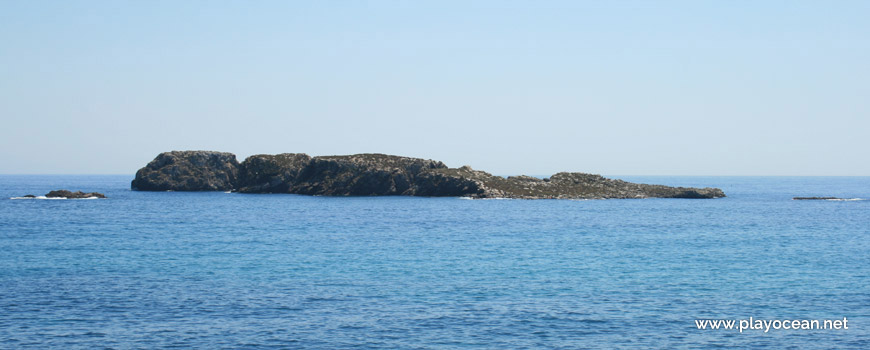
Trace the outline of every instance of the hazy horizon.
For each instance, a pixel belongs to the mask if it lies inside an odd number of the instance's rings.
[[[0,113],[3,117],[3,136],[0,140],[0,174],[132,174],[163,151],[195,149],[233,152],[240,161],[251,154],[304,153],[311,155],[382,153],[439,160],[452,167],[466,165],[495,174],[547,174],[570,171],[627,176],[869,176],[870,164],[865,159],[870,127],[870,1],[715,2],[711,1],[615,2],[334,2],[170,2],[0,2]]]

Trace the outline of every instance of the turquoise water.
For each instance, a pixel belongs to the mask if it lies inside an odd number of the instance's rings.
[[[369,197],[359,198],[128,191],[130,176],[5,176],[0,178],[0,348],[309,348],[313,349],[594,348],[870,348],[870,201],[791,201],[794,196],[832,196],[870,199],[870,177],[623,177],[627,180],[685,186],[717,186],[730,197],[712,200],[662,199],[577,201],[559,200],[466,200],[455,198]],[[694,319],[849,319],[849,330],[698,330]],[[109,200],[8,200],[26,194],[40,195],[57,188],[104,192]]]

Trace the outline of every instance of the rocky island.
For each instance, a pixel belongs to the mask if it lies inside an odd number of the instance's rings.
[[[73,192],[68,190],[53,190],[43,196],[46,198],[53,198],[76,199],[87,199],[96,198],[103,199],[107,198],[104,194],[96,192],[91,192],[87,193],[80,191]],[[37,196],[30,194],[20,197],[23,198],[38,198]]]
[[[91,192],[87,193],[80,191],[73,192],[68,190],[54,190],[46,194],[45,197],[50,198],[58,198],[77,199],[81,199],[98,198],[103,199],[107,198],[104,194],[97,192]]]
[[[660,198],[718,198],[726,196],[719,188],[694,188],[641,184],[606,178],[599,175],[571,172],[561,172],[544,179],[528,176],[501,177],[469,167],[451,168],[439,161],[380,154],[365,154],[313,157],[300,153],[286,153],[274,155],[252,155],[239,164],[234,154],[209,151],[173,151],[159,154],[155,159],[139,170],[131,184],[131,189],[142,191],[234,191],[244,193],[281,193],[335,196],[380,196],[389,195],[488,198],[553,199]]]

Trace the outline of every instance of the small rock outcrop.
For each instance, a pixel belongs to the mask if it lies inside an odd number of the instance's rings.
[[[173,151],[159,154],[155,159],[139,170],[131,184],[132,190],[151,191],[227,191],[235,189],[238,182],[239,170],[239,165],[235,155],[231,153],[207,151]]]
[[[107,198],[104,194],[96,192],[85,193],[81,191],[72,192],[68,190],[55,190],[51,191],[44,196],[47,198],[59,198],[76,199],[99,198]],[[27,195],[23,197],[32,198],[36,198],[31,196],[33,195]]]
[[[719,188],[690,188],[640,184],[605,178],[599,175],[563,172],[546,179],[524,176],[501,177],[469,167],[449,168],[440,161],[379,154],[365,154],[313,157],[300,153],[286,153],[274,155],[253,155],[239,165],[234,155],[227,153],[199,151],[174,151],[161,154],[145,167],[139,170],[131,184],[131,189],[149,191],[224,191],[233,190],[244,193],[283,193],[337,196],[369,196],[392,195],[427,196],[463,196],[475,198],[569,199],[640,198],[656,197],[663,198],[717,198],[726,196]]]

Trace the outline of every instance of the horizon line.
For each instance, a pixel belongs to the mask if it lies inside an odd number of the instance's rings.
[[[522,176],[545,177],[549,177],[557,173],[564,172],[575,172],[600,175],[609,178],[639,176],[648,177],[870,177],[870,175],[785,175],[781,174],[777,175],[718,175],[686,174],[605,174],[577,171],[561,171],[549,175],[535,174],[493,174],[491,175],[504,177],[511,176]],[[0,173],[0,176],[128,176],[135,177],[135,172],[131,173]]]

